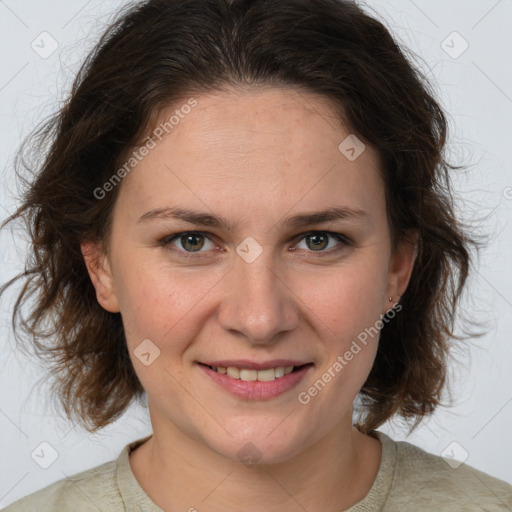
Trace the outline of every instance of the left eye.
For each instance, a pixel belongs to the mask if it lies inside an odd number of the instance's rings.
[[[302,235],[302,239],[306,241],[306,245],[308,249],[313,248],[313,252],[329,252],[331,251],[323,251],[329,244],[329,238],[334,239],[339,242],[341,242],[341,245],[348,245],[348,239],[342,235],[338,233],[326,232],[320,231],[307,233],[306,235]],[[312,243],[307,243],[309,239]],[[335,250],[340,248],[339,246]]]
[[[330,253],[341,249],[345,246],[350,244],[350,240],[342,234],[326,231],[314,231],[300,235],[296,239],[301,241],[304,240],[306,244],[306,248],[311,252]],[[171,250],[181,253],[180,256],[189,257],[195,257],[190,255],[194,253],[201,252],[201,249],[205,247],[205,240],[210,243],[210,249],[217,247],[206,233],[189,231],[179,233],[164,238],[160,243],[165,247],[171,245],[176,247],[175,243],[181,244],[181,248]],[[329,248],[329,250],[325,250],[329,245],[329,239],[333,239],[339,242],[334,248]]]

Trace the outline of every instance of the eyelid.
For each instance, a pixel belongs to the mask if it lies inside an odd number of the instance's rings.
[[[301,233],[294,237],[293,240],[299,241],[306,237],[306,236],[320,233],[322,234],[326,234],[337,240],[342,242],[348,245],[352,245],[353,243],[351,239],[342,233],[326,230],[316,229],[318,230],[312,230]],[[321,252],[330,252],[328,251],[318,251]],[[315,251],[310,251],[313,252]]]
[[[210,233],[202,231],[192,230],[188,230],[175,233],[164,237],[159,241],[159,245],[160,245],[167,249],[180,255],[180,257],[189,258],[197,258],[203,251],[198,251],[197,253],[184,251],[171,246],[171,243],[185,235],[198,235],[203,236],[209,240],[215,245],[219,245],[214,241],[215,236]]]

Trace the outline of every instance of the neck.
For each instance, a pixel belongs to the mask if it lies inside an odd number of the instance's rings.
[[[378,472],[381,456],[381,445],[377,439],[362,434],[349,423],[341,422],[326,436],[285,462],[248,466],[220,455],[199,440],[186,435],[175,426],[152,417],[153,436],[130,454],[130,465],[137,480],[153,501],[164,510],[201,510],[206,508],[212,512],[238,509],[242,503],[246,512],[294,510],[322,511],[329,510],[345,510],[364,498],[372,486]]]

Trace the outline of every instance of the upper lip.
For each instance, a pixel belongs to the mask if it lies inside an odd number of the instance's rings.
[[[242,369],[248,369],[261,370],[278,367],[299,366],[311,363],[297,360],[280,359],[276,359],[263,362],[257,362],[244,359],[237,359],[235,360],[227,360],[205,361],[199,361],[200,363],[214,367],[234,367]]]

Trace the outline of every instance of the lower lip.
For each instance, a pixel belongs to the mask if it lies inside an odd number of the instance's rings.
[[[202,371],[206,373],[212,380],[237,397],[248,400],[266,400],[282,394],[291,389],[299,383],[313,366],[312,364],[306,365],[295,371],[285,375],[272,381],[245,381],[229,377],[225,374],[221,374],[211,369],[205,365],[198,364]]]

